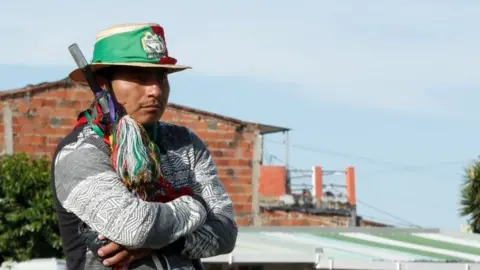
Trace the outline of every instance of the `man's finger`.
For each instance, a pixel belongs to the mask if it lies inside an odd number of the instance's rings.
[[[126,260],[118,264],[115,265],[117,266],[126,266],[133,262],[134,261],[145,257],[151,254],[152,250],[148,249],[138,249],[136,250],[127,250],[127,251],[130,255],[128,258],[128,260]]]
[[[135,255],[129,254],[127,258],[124,260],[116,264],[115,265],[115,266],[122,267],[128,266],[130,264],[137,259],[139,259],[134,256]]]
[[[113,242],[111,242],[103,247],[101,247],[98,251],[98,255],[102,257],[111,255],[116,253],[122,250],[123,248],[119,245]]]
[[[106,266],[116,265],[120,263],[128,262],[131,258],[130,258],[131,256],[126,249],[115,254],[114,256],[107,259],[103,260],[103,264]]]

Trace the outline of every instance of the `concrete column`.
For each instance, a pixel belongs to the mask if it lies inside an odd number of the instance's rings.
[[[8,104],[5,104],[3,108],[3,114],[4,136],[4,146],[5,148],[3,154],[7,154],[9,155],[14,153],[13,131],[13,116],[12,111]]]
[[[355,179],[355,175],[354,168],[349,166],[346,170],[346,185],[348,204],[350,208],[350,212],[351,214],[349,224],[349,226],[354,227],[358,226],[357,222],[356,201]]]
[[[313,188],[312,193],[313,198],[318,201],[321,201],[323,193],[323,179],[322,168],[318,166],[313,166],[312,171],[312,184]]]
[[[261,226],[260,207],[260,196],[259,192],[260,172],[260,167],[262,162],[263,154],[263,136],[260,134],[256,134],[254,141],[253,153],[252,168],[252,216],[253,226]]]
[[[352,167],[348,167],[346,170],[346,186],[348,202],[351,206],[356,206],[356,200],[355,181],[355,175],[354,168]]]

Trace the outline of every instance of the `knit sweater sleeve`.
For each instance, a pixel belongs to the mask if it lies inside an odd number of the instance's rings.
[[[207,215],[204,207],[201,202],[189,196],[183,196],[167,203],[161,203],[147,202],[137,198],[123,185],[116,173],[112,170],[107,148],[101,139],[87,127],[80,134],[77,141],[66,146],[58,152],[54,167],[55,186],[58,198],[63,207],[76,215],[94,230],[112,241],[129,248],[146,248],[159,249],[196,230],[204,224]]]
[[[231,199],[225,190],[219,178],[216,166],[209,151],[203,141],[191,132],[192,144],[194,157],[193,168],[195,180],[194,193],[202,197],[206,201],[208,215],[205,223],[197,230],[185,237],[182,255],[192,259],[198,259],[231,253],[235,246],[237,237],[238,229],[235,221],[232,203]]]

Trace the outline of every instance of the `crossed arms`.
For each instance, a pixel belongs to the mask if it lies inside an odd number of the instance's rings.
[[[232,202],[224,190],[218,178],[217,171],[209,151],[201,140],[192,133],[190,135],[194,158],[193,164],[194,180],[193,192],[204,199],[206,207],[199,201],[189,196],[183,196],[167,203],[147,202],[137,198],[123,185],[111,166],[107,148],[100,139],[93,132],[83,131],[88,133],[76,142],[66,146],[59,152],[55,161],[55,186],[58,198],[64,208],[76,215],[94,230],[108,239],[129,249],[143,248],[160,249],[183,237],[181,255],[191,259],[196,259],[230,253],[235,245],[237,234],[237,227],[233,215]]]

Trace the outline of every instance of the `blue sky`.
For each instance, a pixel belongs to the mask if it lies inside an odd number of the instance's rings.
[[[32,83],[61,79],[75,66],[66,48],[72,43],[78,43],[86,55],[91,56],[96,31],[116,23],[137,22],[159,22],[165,27],[169,52],[182,64],[192,65],[195,69],[171,76],[173,102],[243,119],[292,128],[289,160],[295,168],[308,169],[317,164],[327,169],[342,169],[348,166],[357,167],[357,199],[420,226],[458,229],[465,220],[458,216],[459,187],[465,165],[480,153],[478,143],[480,111],[478,107],[480,80],[480,40],[478,33],[480,1],[258,1],[136,1],[95,1],[72,2],[53,0],[39,2],[7,1],[0,12],[0,32],[4,38],[0,52],[0,89],[12,89]],[[281,135],[266,136],[266,150],[284,160]],[[400,222],[380,212],[359,203],[359,213],[383,221]],[[343,183],[343,177],[331,176],[325,181]]]

